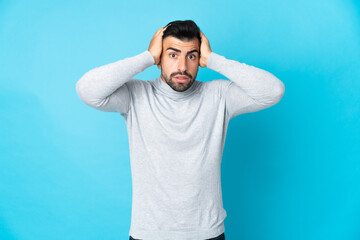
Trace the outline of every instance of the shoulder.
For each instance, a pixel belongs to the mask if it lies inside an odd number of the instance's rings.
[[[231,81],[230,80],[218,79],[214,79],[216,80],[206,81],[202,82],[202,85],[205,91],[212,92],[216,92],[220,94],[224,92],[228,87],[231,83]]]
[[[130,90],[134,91],[135,90],[139,90],[147,88],[149,85],[150,87],[150,85],[149,81],[142,80],[138,79],[130,79],[130,80],[125,83],[125,84],[129,89]]]
[[[231,81],[230,80],[220,79],[217,79],[209,81],[204,81],[203,83],[208,85],[208,87],[220,87],[227,86],[229,85]]]

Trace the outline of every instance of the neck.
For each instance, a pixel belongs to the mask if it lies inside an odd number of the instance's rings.
[[[154,80],[154,84],[157,89],[164,95],[168,96],[169,98],[178,100],[179,99],[186,99],[195,92],[197,91],[199,83],[199,81],[194,80],[194,81],[190,87],[186,90],[181,92],[176,91],[170,87],[167,83],[162,77],[163,76],[160,76]]]

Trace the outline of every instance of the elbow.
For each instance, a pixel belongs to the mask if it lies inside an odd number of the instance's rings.
[[[106,105],[109,100],[109,98],[108,97],[104,98],[104,99],[97,96],[96,91],[90,84],[84,76],[75,84],[75,90],[81,101],[90,107],[101,110],[101,107],[102,109],[104,105]]]
[[[86,99],[84,99],[83,86],[81,80],[81,79],[76,83],[75,88],[76,92],[80,99],[83,101]]]
[[[279,81],[276,92],[277,93],[277,97],[281,99],[283,96],[285,92],[285,86],[283,82],[279,80]]]
[[[92,95],[90,89],[92,88],[89,88],[88,83],[86,84],[84,77],[84,76],[78,80],[75,86],[75,88],[76,92],[79,97],[81,101],[90,106],[91,106],[95,105],[92,103],[93,101]]]
[[[263,108],[267,108],[272,106],[278,103],[282,98],[285,92],[285,86],[283,82],[276,78],[273,78],[273,82],[268,86],[264,89],[264,93],[263,94],[260,98],[254,99],[257,104],[262,106]]]
[[[80,80],[78,81],[77,82],[75,86],[75,89],[78,96],[82,95],[81,94],[81,91]]]
[[[277,104],[282,98],[285,92],[285,86],[283,82],[279,80],[278,84],[277,85],[275,89],[274,87],[273,94],[274,92],[273,100],[274,104]]]

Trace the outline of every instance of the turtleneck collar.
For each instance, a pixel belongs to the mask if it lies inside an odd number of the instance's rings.
[[[176,100],[185,99],[189,97],[195,92],[196,92],[199,84],[199,81],[195,80],[191,86],[186,90],[182,92],[175,91],[174,89],[173,89],[166,83],[161,79],[161,76],[159,76],[159,77],[154,80],[153,79],[153,84],[158,91],[162,94],[167,96],[172,99]]]

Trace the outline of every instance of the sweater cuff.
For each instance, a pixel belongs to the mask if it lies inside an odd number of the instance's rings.
[[[138,55],[142,60],[143,58],[143,64],[148,67],[151,67],[149,66],[154,65],[155,61],[154,58],[151,53],[147,50]]]
[[[222,64],[226,58],[224,56],[217,54],[213,52],[211,52],[208,59],[207,63],[207,67],[213,70],[217,71],[221,69]]]

